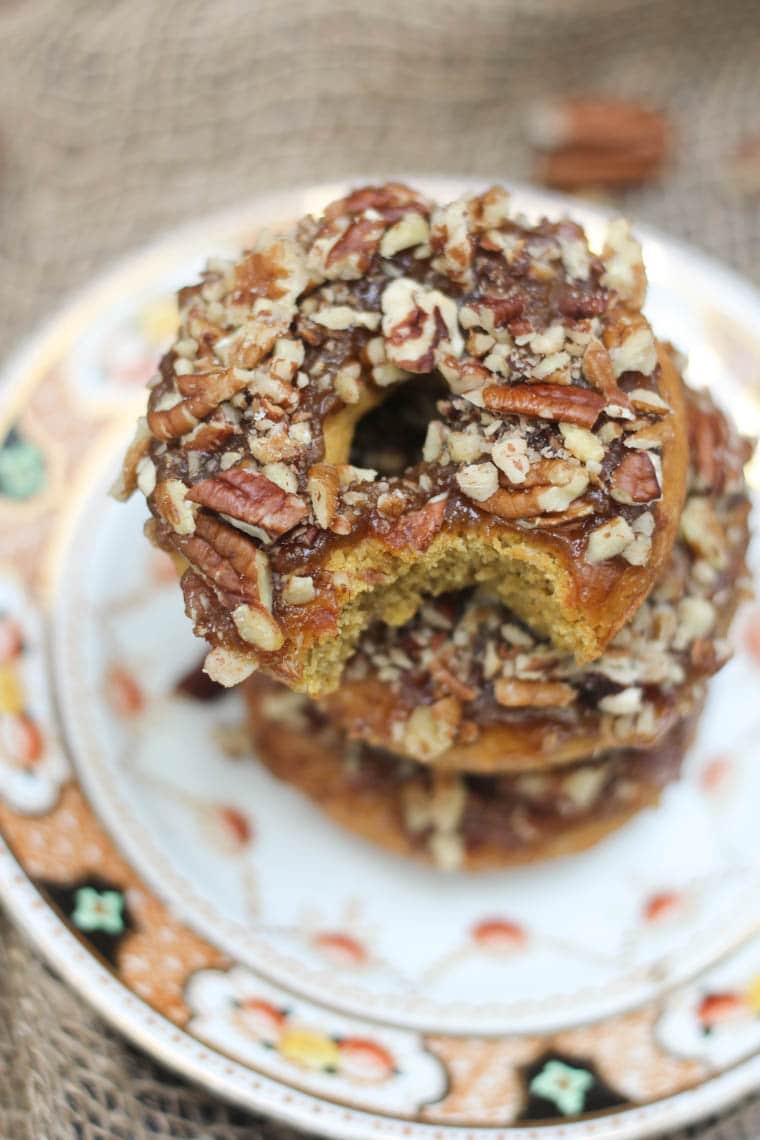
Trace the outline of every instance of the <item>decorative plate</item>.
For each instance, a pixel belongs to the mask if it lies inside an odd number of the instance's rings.
[[[176,321],[172,290],[195,276],[207,254],[237,250],[261,225],[280,226],[345,190],[324,186],[264,199],[185,229],[126,261],[87,290],[9,363],[2,389],[0,465],[0,829],[0,886],[9,909],[52,965],[115,1026],[165,1064],[237,1103],[335,1137],[415,1140],[644,1137],[713,1111],[760,1082],[760,769],[756,754],[760,723],[760,607],[746,606],[735,623],[735,657],[713,685],[708,710],[683,780],[652,810],[588,853],[543,866],[470,878],[406,865],[337,830],[294,792],[274,781],[247,753],[239,698],[233,693],[212,701],[197,672],[201,653],[186,622],[170,564],[142,538],[143,504],[117,505],[106,496],[148,379]],[[691,383],[710,386],[748,432],[760,432],[760,298],[750,287],[707,259],[650,232],[644,235],[651,285],[648,309],[659,334],[689,348]],[[572,211],[598,236],[605,217],[592,207],[517,188],[517,203],[529,213]],[[414,179],[438,198],[470,188],[461,182]]]

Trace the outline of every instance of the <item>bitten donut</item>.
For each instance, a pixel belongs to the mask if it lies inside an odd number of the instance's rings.
[[[504,606],[473,591],[427,601],[410,622],[399,628],[375,626],[363,637],[338,690],[322,699],[327,715],[352,737],[441,769],[498,772],[561,765],[617,747],[650,747],[702,700],[706,679],[721,667],[729,653],[724,638],[735,609],[748,587],[744,562],[748,538],[749,501],[742,470],[751,450],[705,394],[689,393],[687,401],[691,461],[688,494],[678,539],[664,571],[649,597],[596,661],[582,666],[537,635]]]
[[[488,579],[517,614],[581,661],[595,658],[645,597],[672,546],[685,491],[686,449],[681,380],[670,351],[657,343],[641,311],[646,285],[640,249],[624,221],[611,222],[601,254],[591,253],[583,230],[571,221],[531,223],[515,214],[503,188],[438,207],[402,184],[359,189],[299,223],[291,237],[264,237],[237,261],[210,261],[200,283],[179,292],[180,331],[151,388],[147,413],[129,450],[117,494],[126,496],[139,486],[152,513],[147,535],[178,560],[187,612],[198,635],[210,643],[207,672],[226,686],[261,668],[293,688],[317,694],[333,690],[362,631],[375,619],[399,625],[416,611],[422,597]],[[400,475],[386,476],[347,462],[355,425],[393,389],[412,376],[430,376],[445,387],[418,461]]]
[[[308,699],[257,676],[244,685],[251,737],[257,757],[275,776],[308,797],[339,825],[394,853],[432,863],[444,870],[480,871],[523,864],[574,853],[591,846],[645,808],[656,804],[662,788],[677,778],[697,717],[677,723],[653,750],[613,750],[596,759],[544,772],[491,776],[444,772],[405,761],[379,749],[347,740]]]

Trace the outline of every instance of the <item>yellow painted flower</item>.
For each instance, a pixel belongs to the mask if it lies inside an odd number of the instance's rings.
[[[321,1070],[336,1068],[339,1060],[339,1052],[337,1044],[328,1036],[318,1031],[305,1028],[292,1027],[284,1030],[279,1038],[278,1051],[282,1057],[306,1068]]]
[[[16,714],[22,711],[24,707],[24,697],[23,688],[18,673],[12,663],[0,664],[0,713]]]
[[[169,296],[155,300],[147,305],[139,315],[138,321],[141,332],[149,342],[157,346],[162,346],[166,343],[170,342],[176,333],[178,320],[177,304],[173,296]]]
[[[756,974],[750,981],[745,994],[747,1004],[754,1014],[760,1016],[760,974]]]

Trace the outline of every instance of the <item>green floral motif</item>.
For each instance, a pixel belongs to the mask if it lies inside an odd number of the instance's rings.
[[[544,1067],[530,1082],[530,1092],[552,1102],[563,1115],[577,1115],[583,1110],[587,1093],[594,1083],[595,1077],[588,1070],[572,1067],[559,1060],[550,1060]]]
[[[37,494],[44,488],[46,480],[44,453],[36,444],[22,439],[15,431],[11,429],[0,450],[0,493],[17,500],[24,500]]]
[[[112,935],[118,935],[124,932],[125,926],[123,913],[124,905],[124,897],[119,891],[107,890],[100,892],[90,886],[77,889],[75,896],[75,907],[71,919],[75,926],[84,931],[100,931]]]

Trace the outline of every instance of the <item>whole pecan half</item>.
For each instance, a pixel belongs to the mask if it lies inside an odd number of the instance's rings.
[[[199,514],[194,534],[185,536],[172,536],[171,545],[186,557],[189,563],[217,588],[218,592],[237,603],[269,602],[271,583],[266,555],[247,538],[232,527],[208,515]]]
[[[496,413],[532,416],[566,422],[589,428],[593,427],[606,403],[604,396],[598,391],[577,386],[537,383],[494,386],[484,389],[483,398],[486,409]]]
[[[308,512],[303,500],[297,496],[286,492],[263,474],[238,468],[232,468],[195,484],[187,493],[186,498],[201,505],[253,526],[261,527],[271,538],[278,537],[290,530],[303,520]]]
[[[639,504],[653,501],[661,497],[661,490],[655,467],[647,451],[636,451],[628,450],[612,473],[611,480],[611,496],[618,502],[626,504]]]

